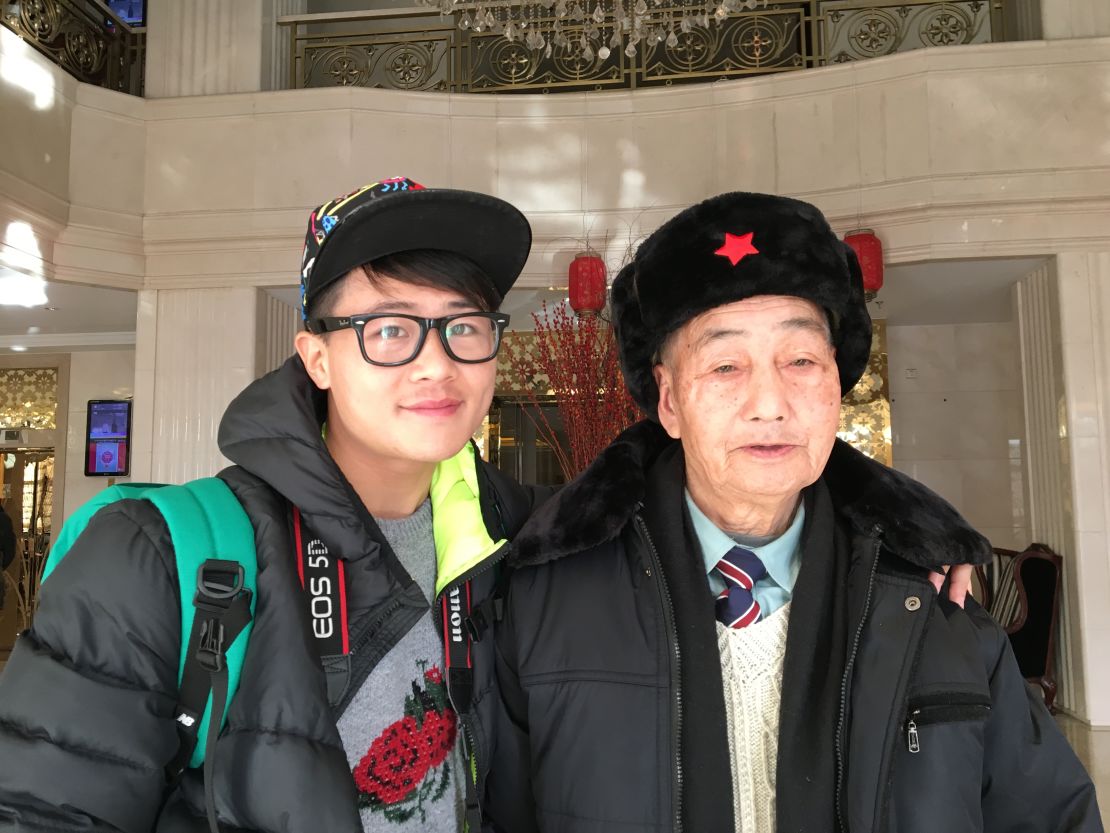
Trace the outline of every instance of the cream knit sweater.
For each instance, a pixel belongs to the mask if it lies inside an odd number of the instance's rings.
[[[766,619],[742,629],[728,629],[718,622],[717,631],[730,744],[734,812],[737,833],[775,833],[775,799],[780,700],[782,693],[782,676],[790,608],[789,602]]]

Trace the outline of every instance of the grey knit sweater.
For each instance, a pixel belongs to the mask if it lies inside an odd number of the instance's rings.
[[[464,782],[459,779],[463,771],[455,716],[449,705],[443,678],[443,647],[429,611],[373,670],[337,723],[360,794],[360,810],[364,831],[427,831],[453,833],[461,829]],[[430,501],[425,501],[413,515],[399,520],[375,520],[404,567],[431,603],[435,598],[436,560]]]

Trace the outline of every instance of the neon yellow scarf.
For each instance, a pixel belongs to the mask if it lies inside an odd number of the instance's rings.
[[[437,555],[437,570],[436,591],[437,595],[448,585],[460,576],[477,566],[505,543],[504,539],[496,541],[489,535],[482,517],[476,460],[473,448],[468,443],[459,453],[437,465],[430,487],[434,538]]]
[[[479,564],[506,543],[505,539],[494,541],[488,533],[482,516],[475,453],[468,442],[455,456],[438,464],[432,478],[430,493],[432,508],[434,542],[437,554],[437,571],[436,596],[450,583]],[[321,435],[326,441],[327,427],[326,422],[321,428]]]

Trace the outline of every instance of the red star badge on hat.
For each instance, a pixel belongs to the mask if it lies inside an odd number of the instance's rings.
[[[725,245],[715,251],[716,255],[728,258],[734,267],[747,256],[760,253],[752,243],[754,232],[739,236],[725,232]]]

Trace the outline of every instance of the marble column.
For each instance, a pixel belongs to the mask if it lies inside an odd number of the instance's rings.
[[[1032,540],[1048,544],[1064,557],[1064,586],[1059,637],[1060,705],[1094,726],[1110,726],[1110,609],[1105,602],[1110,595],[1110,253],[1059,253],[1054,262],[1021,282],[1015,294],[1021,339],[1026,428],[1029,445],[1030,524]]]
[[[1020,281],[1014,290],[1015,316],[1019,332],[1026,443],[1029,542],[1044,543],[1063,557],[1063,587],[1057,643],[1058,706],[1078,715],[1087,713],[1086,692],[1082,684],[1081,657],[1077,651],[1083,635],[1077,631],[1078,621],[1076,611],[1079,605],[1071,475],[1071,454],[1067,426],[1068,422],[1059,303],[1059,287],[1054,264],[1050,261]]]
[[[307,0],[148,0],[146,75],[146,97],[153,98],[262,91],[282,88],[288,75],[288,31],[276,25],[279,16],[304,12]]]
[[[1048,40],[1110,36],[1110,4],[1105,0],[1040,0],[1043,37]]]
[[[1070,474],[1076,559],[1077,625],[1086,699],[1085,718],[1094,726],[1110,726],[1110,585],[1110,252],[1092,253],[1075,252],[1058,255],[1056,263],[1061,323],[1063,374],[1067,414],[1067,438],[1070,448]]]
[[[229,402],[255,378],[277,367],[292,351],[292,336],[296,327],[296,310],[254,287],[233,288],[149,290],[140,291],[136,339],[133,480],[176,483],[213,474],[229,463],[219,452],[216,439],[220,419]]]

